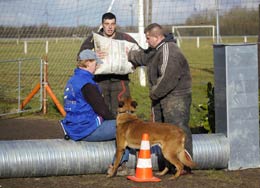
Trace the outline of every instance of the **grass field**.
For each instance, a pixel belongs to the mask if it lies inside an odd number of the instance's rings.
[[[41,81],[40,72],[41,68],[39,62],[41,57],[45,56],[45,48],[46,40],[28,40],[27,44],[28,48],[28,53],[24,54],[24,41],[8,40],[1,39],[0,42],[0,62],[1,66],[0,73],[0,114],[7,113],[18,108],[17,101],[19,101],[19,93],[20,91],[21,101],[27,96],[37,83]],[[192,76],[193,91],[191,115],[191,119],[190,123],[191,127],[205,125],[207,111],[198,106],[202,106],[207,107],[207,83],[210,82],[214,83],[213,56],[213,44],[212,39],[201,39],[200,44],[200,48],[196,48],[196,38],[192,39],[183,39],[179,46],[187,58],[190,65]],[[76,55],[83,40],[75,39],[48,39],[49,44],[48,63],[48,82],[53,91],[61,102],[63,97],[63,89],[68,79],[73,73],[76,61]],[[145,119],[150,119],[150,102],[147,87],[141,87],[139,83],[139,70],[137,69],[131,76],[131,93],[133,98],[137,100],[138,104],[138,115]],[[58,118],[62,118],[55,107],[50,98],[48,101],[49,106],[47,116]],[[33,100],[27,106],[28,109],[37,109],[40,104],[41,95],[37,93]],[[243,43],[243,37],[226,38],[222,38],[223,43]],[[250,37],[246,40],[251,43],[257,42],[257,37]],[[21,61],[5,62],[7,60],[14,60],[23,59],[25,58],[36,58],[34,59]],[[19,78],[20,78],[20,89],[17,87]],[[19,65],[21,73],[19,76]]]

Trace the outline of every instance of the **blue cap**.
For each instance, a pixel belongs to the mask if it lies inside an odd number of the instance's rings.
[[[103,63],[97,56],[95,52],[91,50],[87,49],[82,51],[81,51],[79,55],[79,60],[96,60],[96,63],[101,64]]]

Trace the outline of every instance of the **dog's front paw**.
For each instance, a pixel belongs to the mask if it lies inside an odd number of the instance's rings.
[[[106,175],[108,176],[105,177],[109,178],[117,176],[116,175],[116,173],[114,172],[112,172]]]
[[[111,171],[110,173],[107,173],[107,176],[108,178],[116,176],[114,175],[116,174]]]
[[[109,174],[108,173],[106,177],[109,178],[113,177],[113,175]]]
[[[113,177],[115,173],[114,172],[114,168],[111,164],[108,168],[107,172],[107,176],[108,178]]]

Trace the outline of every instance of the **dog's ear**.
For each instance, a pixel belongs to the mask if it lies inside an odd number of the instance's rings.
[[[131,101],[131,106],[135,108],[136,108],[137,104],[138,105],[136,101]]]
[[[124,106],[124,101],[119,101],[118,103],[118,107],[121,108]]]

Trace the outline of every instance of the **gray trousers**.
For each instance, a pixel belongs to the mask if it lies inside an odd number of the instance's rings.
[[[190,109],[192,98],[191,94],[185,94],[187,95],[177,96],[169,95],[161,100],[159,101],[153,101],[152,107],[153,109],[154,117],[154,121],[157,122],[161,122],[170,123],[175,125],[183,129],[187,136],[185,147],[190,154],[192,156],[193,156],[192,145],[192,134],[189,125],[190,113]]]
[[[105,102],[108,106],[110,110],[116,118],[117,113],[118,103],[119,98],[128,97],[130,96],[129,81],[130,80],[119,81],[118,79],[117,81],[113,80],[105,80],[97,82],[101,89]]]

